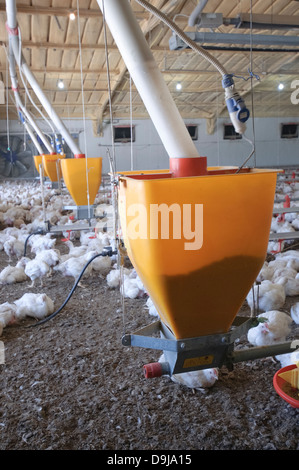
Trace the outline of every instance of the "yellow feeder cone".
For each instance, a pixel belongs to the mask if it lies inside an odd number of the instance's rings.
[[[37,173],[40,173],[40,169],[39,167],[41,163],[42,165],[42,157],[44,156],[40,155],[37,155],[33,157],[34,159],[35,166],[37,171],[39,172]],[[47,175],[46,171],[44,167],[44,176],[48,176],[48,173]]]
[[[74,201],[77,206],[92,205],[94,201],[100,186],[102,173],[102,158],[76,158],[72,159],[67,159],[61,160],[61,166],[64,182]],[[89,202],[88,199],[88,192],[89,194]],[[87,181],[88,183],[88,189],[87,186]]]
[[[129,257],[153,302],[160,316],[161,321],[169,328],[177,339],[187,338],[228,332],[263,264],[267,250],[275,192],[277,171],[253,169],[237,174],[230,171],[219,174],[214,167],[207,176],[175,178],[161,176],[152,178],[150,174],[139,175],[129,172],[122,173],[120,177],[119,200],[119,210],[124,241]]]
[[[51,181],[51,182],[55,182],[60,181],[62,175],[61,171],[60,162],[63,159],[65,159],[65,155],[58,154],[54,154],[52,155],[48,154],[42,156],[42,159],[44,167],[45,175],[47,175]]]

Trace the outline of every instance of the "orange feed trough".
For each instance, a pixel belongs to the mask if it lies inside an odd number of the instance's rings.
[[[228,332],[265,260],[271,224],[277,174],[277,170],[249,169],[238,174],[234,168],[212,167],[205,176],[173,178],[167,171],[151,172],[125,172],[120,174],[119,201],[120,218],[124,241],[129,257],[153,302],[163,323],[170,329],[176,339],[181,339]]]

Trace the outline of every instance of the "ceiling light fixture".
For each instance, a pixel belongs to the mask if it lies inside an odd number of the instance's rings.
[[[281,90],[285,89],[284,88],[284,84],[282,83],[281,83],[278,85],[278,89]]]
[[[70,13],[69,17],[71,21],[74,21],[76,17],[75,13],[71,12],[73,13]]]
[[[177,83],[176,85],[176,89],[179,90],[183,89],[182,88],[182,87],[181,83]]]
[[[64,87],[64,83],[61,79],[59,80],[58,80],[57,84],[58,88],[63,89]]]

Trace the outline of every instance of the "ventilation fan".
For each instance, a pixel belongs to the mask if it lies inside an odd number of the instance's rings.
[[[28,140],[24,141],[24,137],[19,135],[9,135],[9,141],[7,135],[2,135],[0,138],[0,177],[9,178],[28,177],[34,175],[33,146],[32,142]]]

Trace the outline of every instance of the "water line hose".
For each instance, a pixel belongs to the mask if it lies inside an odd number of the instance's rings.
[[[34,324],[29,326],[29,328],[38,326],[43,324],[47,322],[57,316],[65,306],[70,299],[74,292],[84,273],[89,264],[96,258],[100,256],[111,256],[118,253],[116,251],[112,251],[108,246],[109,250],[107,249],[101,253],[95,255],[86,263],[78,277],[75,282],[69,294],[61,306],[54,312],[50,315],[44,319]]]

